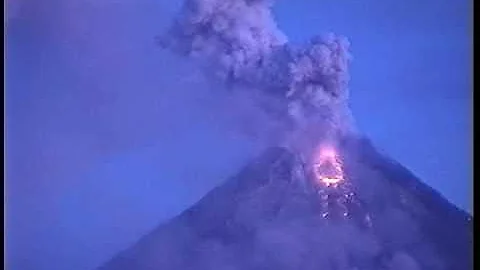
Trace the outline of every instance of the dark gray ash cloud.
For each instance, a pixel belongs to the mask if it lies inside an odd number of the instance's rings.
[[[353,127],[350,111],[348,107],[348,64],[350,60],[348,40],[330,33],[322,36],[313,37],[303,45],[290,44],[285,35],[277,26],[272,14],[273,1],[257,0],[187,0],[167,34],[159,38],[162,46],[197,63],[212,81],[220,83],[237,99],[243,99],[253,103],[245,111],[260,108],[256,118],[266,118],[258,127],[268,127],[275,123],[278,129],[264,128],[271,133],[283,134],[275,142],[304,150],[311,149],[312,141],[334,137],[339,132],[351,131]],[[237,101],[230,104],[233,108],[242,102]]]

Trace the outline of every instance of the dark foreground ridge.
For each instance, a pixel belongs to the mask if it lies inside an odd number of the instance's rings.
[[[458,209],[400,165],[377,152],[367,139],[348,138],[343,141],[339,149],[347,178],[344,183],[335,188],[322,186],[306,173],[305,166],[297,156],[283,148],[271,148],[222,185],[214,189],[193,206],[144,237],[132,247],[120,253],[98,270],[231,270],[331,270],[335,269],[402,270],[462,270],[473,269],[472,234],[472,216]]]

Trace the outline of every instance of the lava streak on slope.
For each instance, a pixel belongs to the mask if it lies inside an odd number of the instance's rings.
[[[318,148],[313,157],[312,167],[314,174],[314,181],[317,187],[316,192],[318,196],[320,204],[321,214],[323,218],[338,220],[353,219],[360,223],[362,227],[372,227],[370,216],[363,208],[362,204],[357,197],[351,184],[347,180],[341,159],[333,144],[321,144]]]

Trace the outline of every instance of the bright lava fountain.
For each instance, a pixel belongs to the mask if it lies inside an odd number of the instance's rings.
[[[321,146],[319,148],[318,155],[315,157],[313,165],[313,170],[317,180],[321,183],[327,186],[331,186],[336,187],[340,183],[344,181],[345,179],[341,162],[339,157],[337,153],[333,147],[329,146]]]

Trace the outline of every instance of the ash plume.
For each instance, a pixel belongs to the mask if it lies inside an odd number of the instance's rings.
[[[265,0],[187,0],[167,34],[161,37],[160,42],[163,47],[192,60],[200,66],[208,78],[215,82],[222,84],[231,95],[248,100],[265,115],[262,126],[267,127],[276,122],[282,131],[275,130],[279,138],[275,143],[279,143],[304,153],[320,140],[334,140],[337,135],[353,131],[353,123],[348,105],[348,64],[351,58],[348,52],[349,44],[345,38],[330,34],[314,37],[302,45],[294,45],[289,43],[286,36],[277,26],[272,14],[273,1]]]

